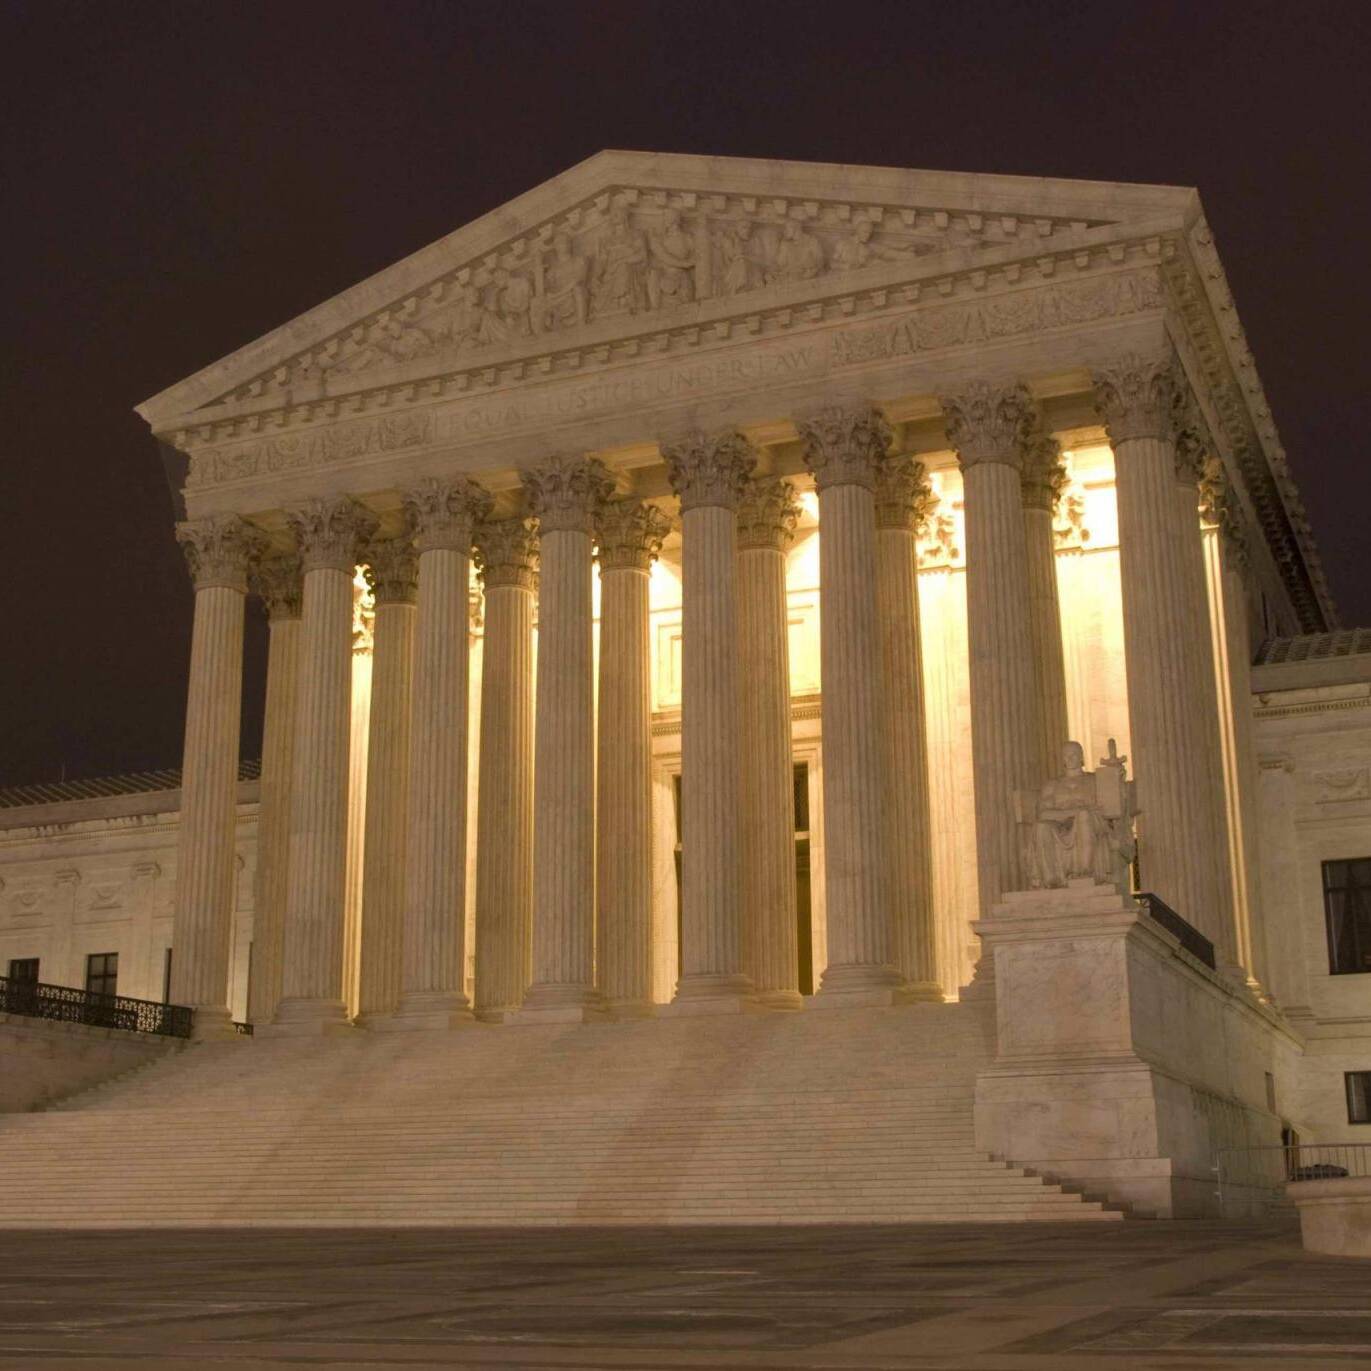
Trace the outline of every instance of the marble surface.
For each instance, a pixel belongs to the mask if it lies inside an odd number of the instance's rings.
[[[0,1371],[41,1368],[366,1367],[756,1367],[933,1368],[970,1371],[1275,1366],[1312,1371],[1366,1364],[1371,1355],[1371,1295],[1361,1263],[1302,1254],[1293,1222],[1276,1224],[1158,1223],[1084,1229],[1051,1226],[682,1231],[439,1232],[0,1234]]]

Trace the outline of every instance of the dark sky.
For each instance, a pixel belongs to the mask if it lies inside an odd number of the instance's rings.
[[[4,528],[6,658],[0,671],[0,785],[178,764],[192,596],[171,533],[171,504],[153,443],[131,406],[215,359],[605,146],[1199,186],[1345,621],[1370,625],[1371,362],[1368,358],[1371,5],[1366,1],[1008,3],[956,0],[627,3],[206,2],[2,0],[0,29],[5,260],[0,505]],[[243,752],[259,747],[264,630],[251,610]]]

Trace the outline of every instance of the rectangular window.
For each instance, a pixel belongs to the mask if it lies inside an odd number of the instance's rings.
[[[1371,973],[1371,857],[1324,862],[1322,868],[1330,973],[1335,975]]]
[[[1371,1070],[1345,1073],[1345,1082],[1349,1124],[1371,1124]]]
[[[85,990],[90,994],[116,995],[117,991],[118,953],[102,953],[87,955]]]
[[[11,959],[8,968],[8,976],[10,980],[28,983],[37,983],[39,979],[39,958],[26,958],[24,959]]]

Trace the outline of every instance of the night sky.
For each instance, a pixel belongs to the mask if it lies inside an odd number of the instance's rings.
[[[605,147],[1182,184],[1199,187],[1346,625],[1371,623],[1371,360],[1368,356],[1371,3],[1349,3],[1123,3],[853,3],[477,3],[105,0],[92,4],[3,2],[0,11],[6,325],[3,330],[4,663],[0,671],[0,786],[179,764],[191,611],[190,586],[171,534],[172,504],[154,443],[132,406],[328,297]],[[243,755],[259,749],[265,631],[255,604],[249,611]]]

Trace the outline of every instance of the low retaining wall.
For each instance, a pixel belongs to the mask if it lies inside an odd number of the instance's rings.
[[[182,1047],[178,1040],[140,1033],[0,1013],[0,1113],[32,1111],[130,1071]]]
[[[1289,1183],[1287,1193],[1298,1208],[1304,1248],[1308,1251],[1330,1255],[1371,1258],[1371,1177],[1350,1177]]]

